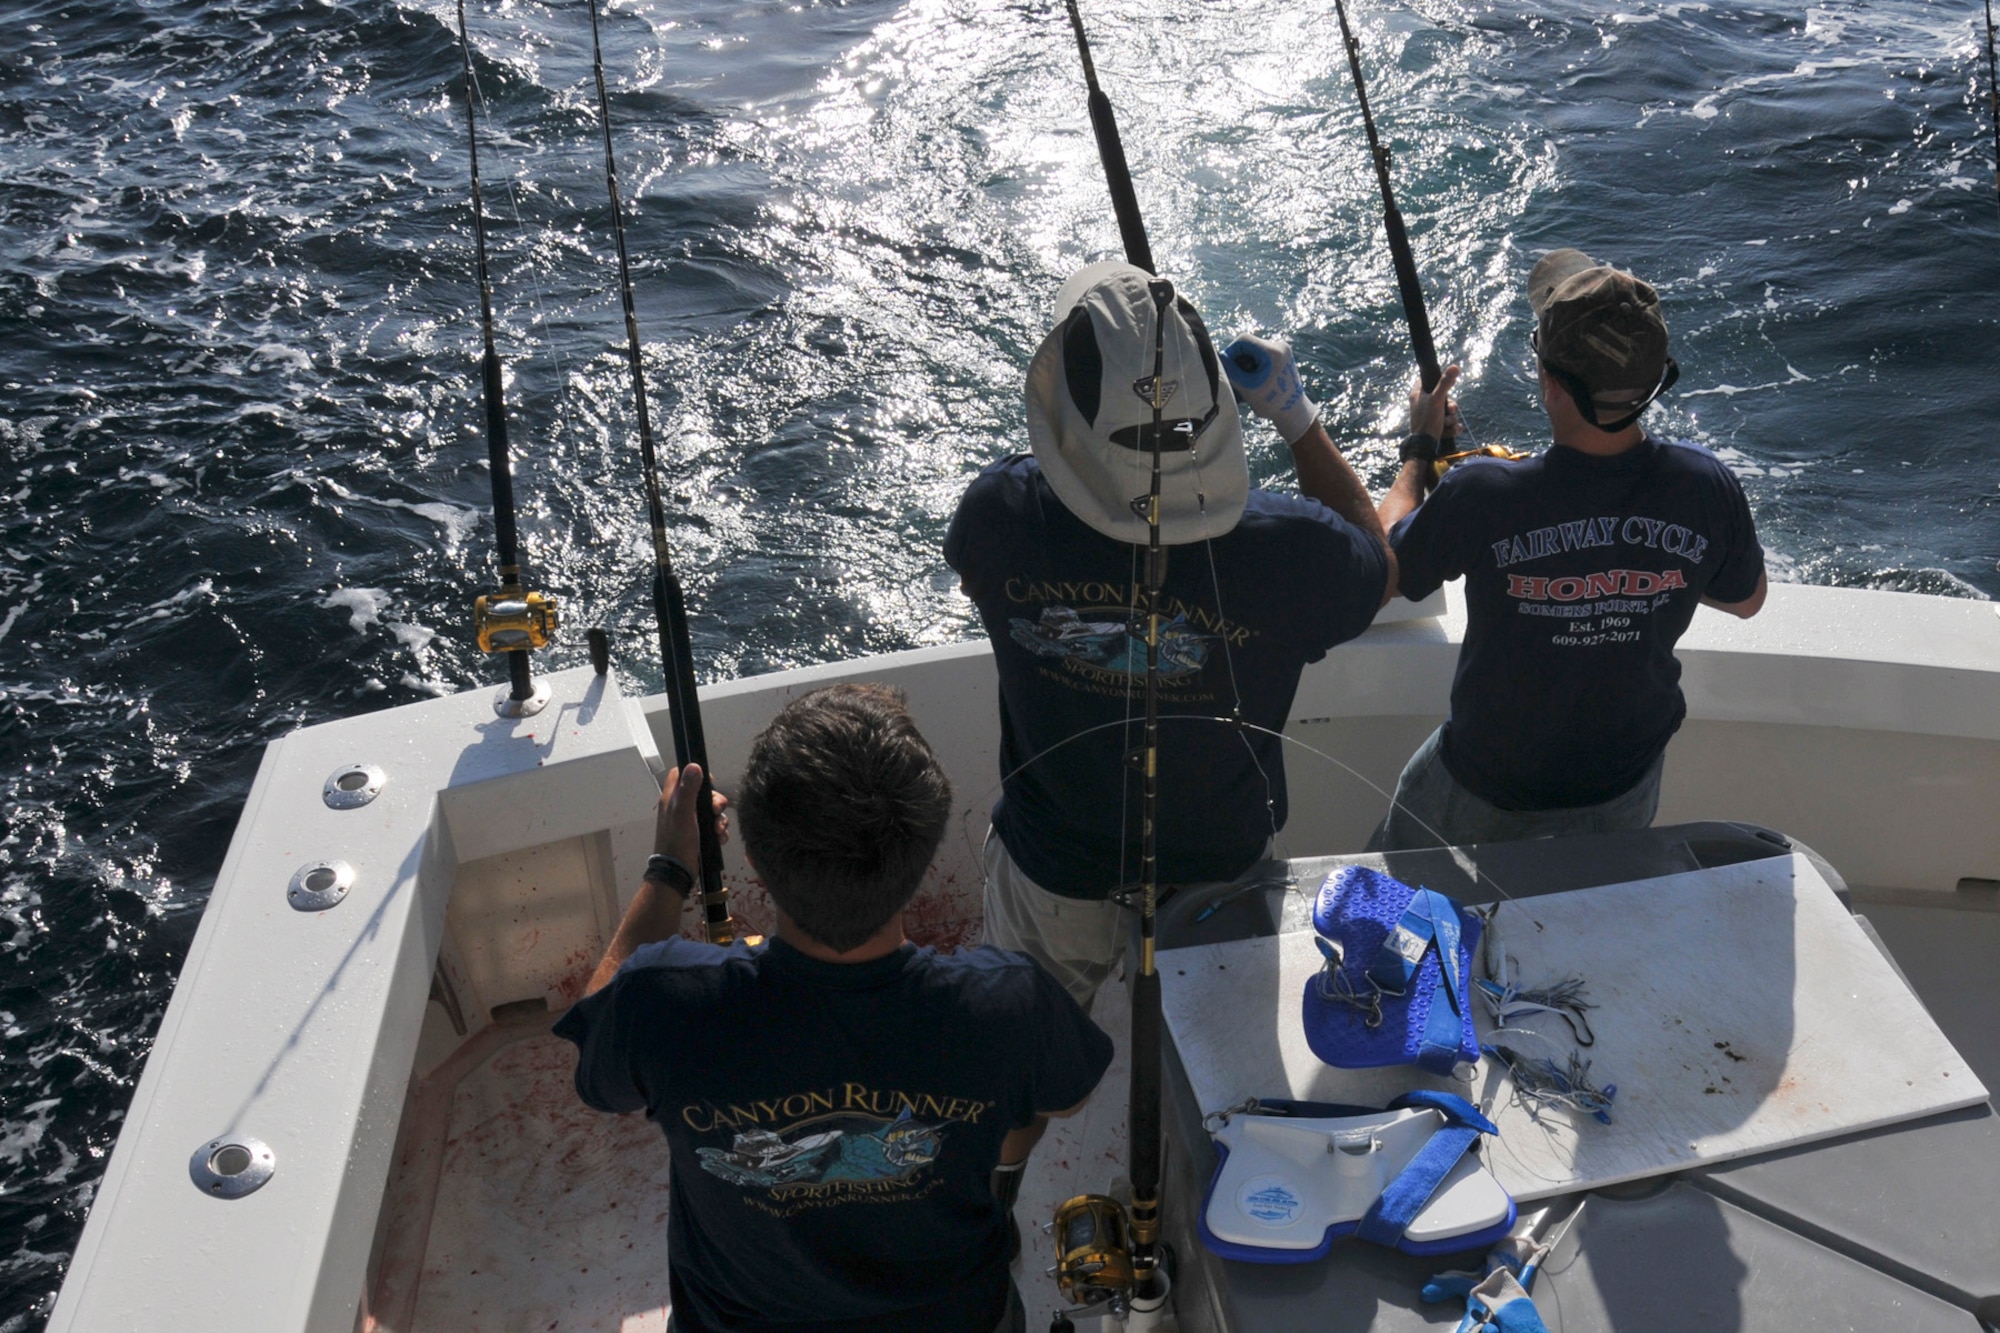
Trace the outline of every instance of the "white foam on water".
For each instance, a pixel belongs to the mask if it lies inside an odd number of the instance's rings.
[[[480,514],[474,509],[442,502],[424,502],[414,503],[398,500],[376,501],[384,507],[404,509],[436,522],[444,530],[447,541],[454,546],[460,545],[475,529],[480,520]]]
[[[142,480],[157,490],[171,491],[185,488],[186,483],[158,472],[141,469],[121,469],[117,481]]]
[[[415,653],[421,653],[436,636],[437,631],[421,625],[392,622],[387,627],[399,644]]]
[[[462,544],[476,529],[481,519],[480,511],[472,508],[441,501],[412,502],[393,498],[383,499],[358,493],[326,475],[316,475],[310,478],[310,483],[324,488],[340,501],[373,505],[381,508],[406,510],[434,522],[443,530],[447,543],[455,547]]]
[[[1741,394],[1781,388],[1803,382],[1810,382],[1813,378],[1787,363],[1786,368],[1788,374],[1786,379],[1769,381],[1754,385],[1743,386],[1727,383],[1719,383],[1706,388],[1683,391],[1676,395],[1682,398],[1693,398],[1707,396],[1718,396],[1733,398]]]
[[[283,365],[298,371],[309,371],[314,367],[310,355],[302,350],[279,343],[266,343],[255,348],[252,353],[253,360],[261,363]]]
[[[340,588],[332,591],[317,604],[328,609],[342,609],[348,611],[350,627],[357,632],[364,632],[368,626],[380,623],[381,610],[391,597],[386,590],[378,588]]]
[[[1817,61],[1801,61],[1790,70],[1782,73],[1748,76],[1728,81],[1715,92],[1702,97],[1686,114],[1693,118],[1705,120],[1716,118],[1720,113],[1719,101],[1747,90],[1809,80],[1825,74],[1859,67],[1862,62],[1853,58],[1843,57]]]
[[[203,579],[191,586],[167,598],[149,605],[128,627],[152,621],[172,619],[191,603],[202,602],[211,604],[220,600],[215,593],[212,579]]]
[[[32,1103],[20,1109],[20,1117],[0,1127],[0,1162],[18,1166],[25,1156],[41,1143],[55,1110],[61,1103],[61,1098],[51,1098]]]

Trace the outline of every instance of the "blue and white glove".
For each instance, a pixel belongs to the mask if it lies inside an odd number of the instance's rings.
[[[1467,1311],[1458,1327],[1457,1333],[1550,1333],[1534,1303],[1511,1271],[1499,1267],[1471,1290],[1467,1297]]]
[[[1511,1235],[1492,1248],[1484,1263],[1475,1269],[1453,1269],[1448,1273],[1439,1273],[1424,1285],[1424,1300],[1429,1301],[1462,1301],[1496,1273],[1511,1273],[1525,1292],[1548,1255],[1548,1245],[1524,1235]]]
[[[1303,390],[1292,349],[1284,340],[1266,339],[1252,335],[1239,338],[1224,349],[1222,359],[1224,371],[1241,399],[1260,416],[1272,422],[1288,445],[1296,443],[1317,420],[1320,409]]]

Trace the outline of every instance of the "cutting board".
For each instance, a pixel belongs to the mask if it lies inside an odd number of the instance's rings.
[[[1487,1145],[1488,1164],[1517,1200],[1527,1201],[1796,1145],[1983,1103],[1988,1093],[1807,858],[1792,856],[1502,903],[1492,926],[1521,983],[1532,986],[1576,974],[1586,979],[1595,1044],[1587,1050],[1593,1083],[1617,1085],[1611,1125],[1561,1109],[1531,1116],[1499,1061],[1483,1058],[1470,1084],[1430,1077],[1408,1067],[1353,1072],[1323,1065],[1306,1046],[1301,1017],[1303,990],[1322,964],[1310,931],[1161,952],[1165,1018],[1203,1111],[1221,1110],[1253,1095],[1380,1106],[1412,1086],[1452,1089],[1478,1103],[1502,1133]],[[1510,1044],[1552,1055],[1575,1048],[1565,1024],[1550,1017],[1533,1025],[1545,1040],[1507,1038]],[[1482,1043],[1493,1035],[1491,1019],[1480,1005],[1477,1017]]]

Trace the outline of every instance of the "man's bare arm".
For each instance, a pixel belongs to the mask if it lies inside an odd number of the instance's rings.
[[[1397,586],[1397,565],[1375,506],[1364,484],[1332,441],[1319,420],[1315,419],[1306,432],[1290,445],[1301,493],[1326,505],[1332,511],[1373,538],[1388,558],[1388,575],[1381,604],[1395,597]]]
[[[1377,515],[1385,534],[1422,504],[1427,492],[1432,464],[1420,459],[1412,459],[1403,465],[1393,483],[1377,507]]]
[[[1409,431],[1442,440],[1448,427],[1456,424],[1456,411],[1449,395],[1459,377],[1461,369],[1457,364],[1443,368],[1437,388],[1426,393],[1419,384],[1410,391]],[[1385,533],[1421,506],[1433,483],[1434,472],[1430,463],[1419,459],[1410,459],[1403,464],[1396,478],[1378,506],[1378,519]]]
[[[592,994],[609,984],[625,961],[641,946],[678,935],[685,895],[666,885],[643,879],[604,955],[587,984],[584,994]],[[700,863],[700,841],[694,813],[703,777],[700,765],[692,763],[668,774],[656,813],[655,853],[673,857],[698,874]],[[717,792],[718,832],[726,838],[726,818],[721,812],[727,801]]]

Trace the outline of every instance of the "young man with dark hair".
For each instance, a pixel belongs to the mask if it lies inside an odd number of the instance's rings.
[[[700,850],[694,815],[702,774],[694,764],[669,776],[657,819],[656,854],[584,997],[555,1027],[580,1048],[576,1084],[583,1101],[604,1112],[644,1111],[665,1132],[673,1164],[668,1239],[675,1326],[681,1333],[980,1333],[1023,1329],[1025,1317],[1009,1273],[1009,1191],[1048,1117],[1076,1110],[1109,1065],[1112,1043],[1029,958],[984,947],[944,956],[905,941],[901,914],[928,869],[951,812],[951,785],[894,691],[870,684],[823,688],[791,702],[754,743],[737,801],[745,852],[778,909],[774,938],[766,946],[717,948],[678,937],[682,906]]]
[[[1568,248],[1541,258],[1528,279],[1541,392],[1555,442],[1545,453],[1519,462],[1475,457],[1455,466],[1425,499],[1458,368],[1451,367],[1433,392],[1414,391],[1405,465],[1381,506],[1407,597],[1423,598],[1448,579],[1464,575],[1468,620],[1451,693],[1449,718],[1412,756],[1371,847],[1386,850],[1647,827],[1657,810],[1665,749],[1686,713],[1674,648],[1701,603],[1744,618],[1757,614],[1767,594],[1764,560],[1743,490],[1727,467],[1705,448],[1652,439],[1639,417],[1678,377],[1656,291],[1650,284]]]

